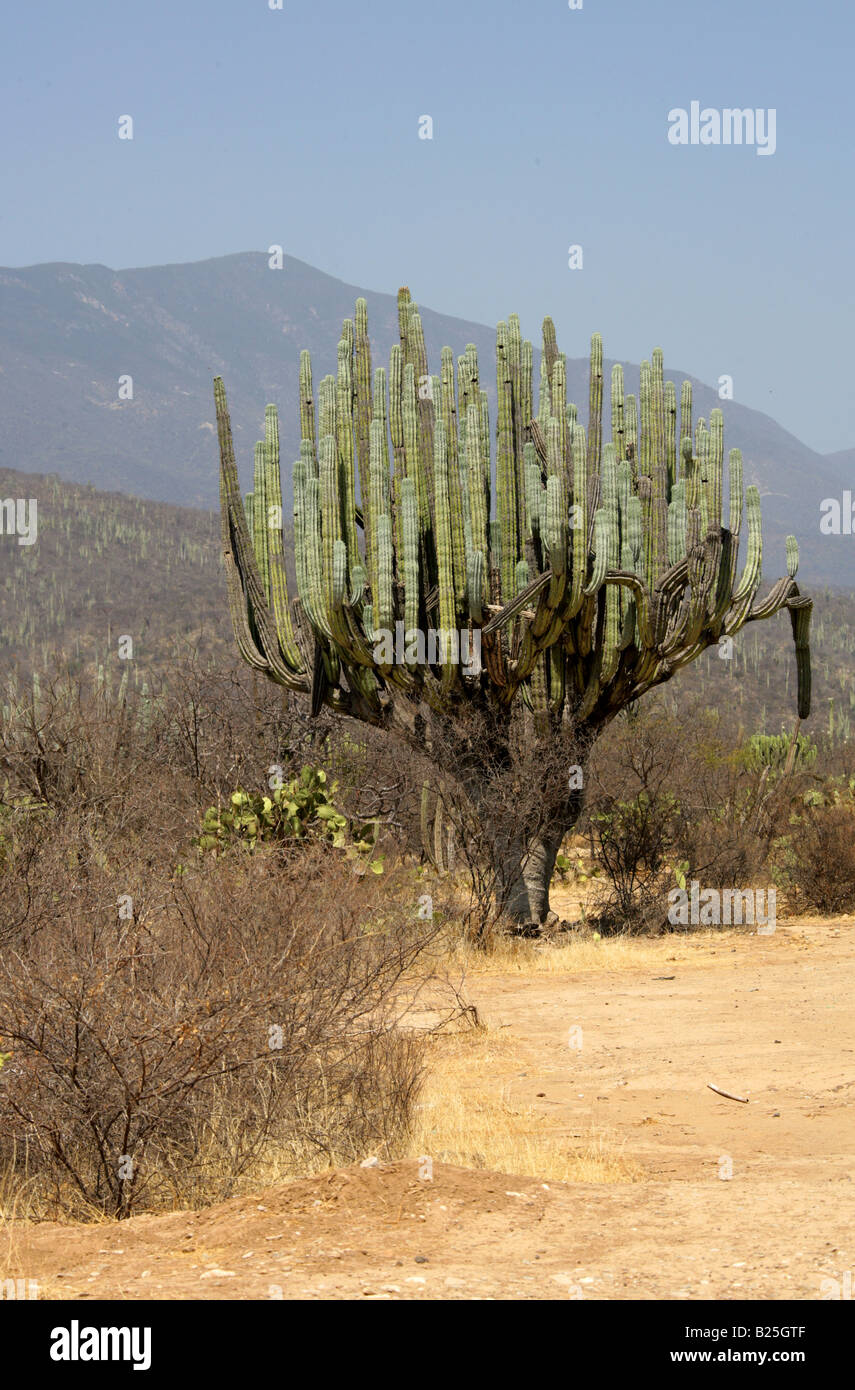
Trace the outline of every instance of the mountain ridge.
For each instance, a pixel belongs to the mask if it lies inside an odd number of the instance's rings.
[[[316,389],[322,375],[334,370],[342,320],[352,315],[356,297],[366,297],[375,365],[385,361],[398,330],[395,294],[364,290],[288,255],[281,270],[269,270],[267,253],[239,252],[194,262],[116,270],[98,263],[55,262],[0,271],[0,466],[41,473],[178,505],[207,508],[217,503],[217,465],[211,378],[222,374],[227,387],[242,478],[249,484],[253,444],[262,427],[265,404],[272,399],[280,409],[283,461],[287,465],[298,453],[298,373],[300,349],[311,350]],[[851,537],[822,536],[819,531],[820,501],[840,494],[855,461],[855,449],[824,456],[809,448],[762,410],[720,399],[715,388],[666,366],[667,378],[693,381],[695,419],[720,405],[725,417],[725,447],[739,446],[744,454],[746,482],[757,482],[763,499],[768,574],[783,572],[785,534],[795,532],[801,544],[803,577],[810,582],[855,584],[855,547]],[[495,329],[420,306],[430,364],[436,370],[441,346],[448,343],[457,356],[469,341],[477,343],[485,383],[492,400]],[[568,354],[568,393],[587,417],[587,358],[571,356],[559,333],[559,343]],[[637,391],[639,366],[624,361],[627,391]],[[133,400],[119,400],[119,376],[133,378]],[[614,359],[605,360],[606,378]]]

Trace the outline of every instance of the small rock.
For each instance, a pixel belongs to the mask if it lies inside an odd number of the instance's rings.
[[[429,1262],[429,1258],[422,1255],[418,1255],[414,1257],[414,1262],[421,1264]]]
[[[360,1168],[367,1169],[373,1168],[379,1166],[379,1159],[375,1156],[371,1156],[360,1163]]]
[[[213,1268],[205,1271],[200,1275],[200,1279],[216,1278],[235,1277],[235,1273],[232,1271],[222,1270],[217,1268]]]

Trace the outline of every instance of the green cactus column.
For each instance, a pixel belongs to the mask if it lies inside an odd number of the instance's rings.
[[[626,393],[622,367],[610,369],[609,438],[603,440],[604,360],[601,336],[591,336],[587,429],[567,394],[567,364],[551,319],[544,319],[539,390],[535,406],[533,350],[513,313],[497,327],[495,443],[475,345],[442,348],[439,373],[431,374],[419,310],[405,289],[398,298],[399,337],[386,367],[373,365],[364,299],[342,326],[335,374],[322,378],[315,393],[310,355],[299,357],[300,448],[292,469],[293,537],[283,528],[278,419],[273,405],[266,411],[264,440],[255,447],[252,490],[242,497],[223,383],[215,380],[224,566],[237,649],[252,668],[311,700],[313,714],[323,707],[377,725],[438,760],[452,733],[463,749],[475,718],[493,728],[492,766],[511,763],[516,740],[543,749],[569,729],[586,750],[615,715],[726,636],[786,608],[790,613],[796,654],[799,716],[806,719],[810,708],[809,601],[796,585],[798,548],[792,536],[786,542],[786,572],[760,597],[763,543],[759,492],[744,483],[740,450],[725,451],[722,412],[694,420],[691,384],[668,381],[659,347],[641,365],[639,397]],[[554,808],[552,831],[535,846],[519,846],[519,862],[501,868],[519,920],[548,906],[548,880],[561,835],[579,809],[575,792]],[[463,776],[477,805],[479,769],[463,761],[444,768],[443,777]],[[483,647],[481,668],[459,661],[460,632]],[[286,581],[285,546],[291,545],[297,582],[293,598]],[[456,636],[437,647],[437,632]]]

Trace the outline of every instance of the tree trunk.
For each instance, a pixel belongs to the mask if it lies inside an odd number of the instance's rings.
[[[514,866],[513,876],[508,887],[505,908],[506,914],[520,928],[544,924],[550,912],[549,890],[562,837],[543,836],[536,839]]]
[[[479,938],[490,921],[503,916],[521,929],[540,928],[550,915],[549,891],[557,857],[564,837],[577,824],[583,804],[583,770],[598,731],[586,726],[571,728],[559,725],[546,736],[532,737],[529,730],[513,741],[507,711],[504,716],[458,730],[450,720],[441,725],[435,718],[428,741],[422,734],[421,753],[427,745],[442,773],[436,812],[441,806],[454,828],[472,880],[474,935]]]
[[[557,857],[564,838],[578,821],[582,806],[582,791],[570,791],[559,805],[555,805],[544,828],[526,845],[517,844],[508,864],[500,866],[500,880],[503,884],[504,913],[520,928],[531,928],[544,925],[550,913],[550,887]]]

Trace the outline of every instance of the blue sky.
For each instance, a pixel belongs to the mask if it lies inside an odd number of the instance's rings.
[[[713,384],[725,372],[733,377],[735,399],[772,415],[811,446],[824,452],[855,446],[855,394],[851,388],[853,180],[851,93],[855,14],[849,0],[721,0],[713,6],[678,0],[585,0],[579,12],[562,0],[433,0],[428,6],[377,0],[358,6],[335,0],[270,9],[267,0],[148,0],[140,4],[50,1],[5,10],[0,169],[0,264],[18,266],[47,261],[99,262],[118,268],[195,260],[282,243],[286,252],[361,287],[392,292],[404,282],[423,306],[492,324],[515,309],[533,338],[545,313],[553,314],[563,350],[580,356],[597,328],[611,357],[637,361],[660,343],[668,363]],[[746,146],[673,146],[667,139],[669,110],[701,106],[776,109],[777,149],[769,158]],[[134,141],[118,140],[118,117],[133,115]],[[583,247],[583,270],[568,269],[569,245]],[[433,118],[433,140],[418,139],[418,119]]]

